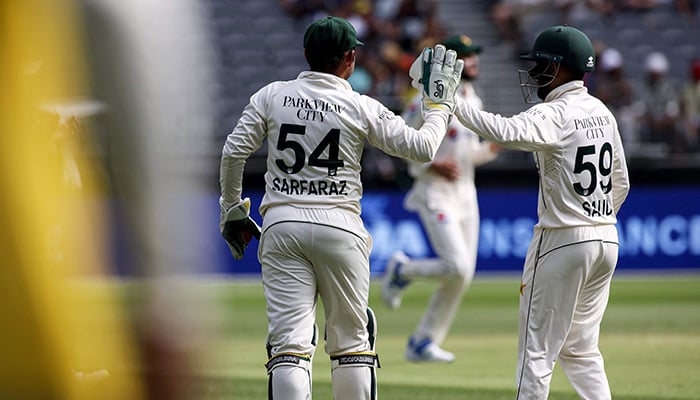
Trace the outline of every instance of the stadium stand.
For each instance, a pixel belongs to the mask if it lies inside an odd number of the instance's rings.
[[[493,6],[504,3],[515,4],[519,0],[485,1],[441,0],[421,2],[414,0],[382,0],[353,2],[328,0],[287,2],[272,0],[207,0],[212,22],[212,37],[219,55],[219,120],[216,126],[223,139],[233,126],[252,93],[264,84],[273,80],[293,79],[306,66],[301,47],[304,28],[318,17],[332,12],[360,21],[366,45],[357,66],[369,75],[363,76],[362,84],[372,84],[367,92],[399,112],[403,104],[406,81],[405,59],[412,59],[418,49],[437,40],[442,35],[467,33],[486,49],[481,55],[482,69],[478,83],[486,110],[508,116],[523,111],[527,106],[522,99],[516,70],[520,64],[517,57],[540,31],[553,24],[568,23],[588,32],[595,44],[602,49],[608,47],[619,49],[625,60],[626,71],[630,79],[639,82],[643,79],[645,56],[654,51],[665,51],[669,59],[669,77],[677,86],[686,80],[691,59],[700,57],[700,18],[697,10],[690,8],[678,9],[677,2],[660,1],[649,9],[602,9],[587,8],[588,2],[559,0],[527,1],[538,6],[531,11],[521,9],[518,40],[503,37],[493,18]],[[510,173],[515,181],[520,179],[519,171],[531,169],[531,159],[527,154],[506,152],[497,161],[484,167],[481,175]],[[667,165],[668,156],[675,160],[672,164],[700,168],[699,154],[675,155],[653,153],[652,164]],[[649,153],[629,154],[632,165],[638,161],[649,167]],[[264,170],[264,164],[252,161],[246,170],[251,174]]]

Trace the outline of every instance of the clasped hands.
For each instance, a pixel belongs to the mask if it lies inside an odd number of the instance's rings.
[[[412,79],[412,86],[422,91],[423,99],[422,103],[424,113],[434,110],[440,110],[452,113],[455,106],[455,94],[459,85],[464,64],[463,60],[457,58],[455,50],[446,50],[445,46],[439,44],[432,48],[425,48],[412,64],[409,74]]]

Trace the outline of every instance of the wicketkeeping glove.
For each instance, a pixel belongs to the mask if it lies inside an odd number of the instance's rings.
[[[254,237],[259,240],[261,233],[261,229],[257,224],[250,216],[250,198],[245,198],[238,204],[222,212],[220,224],[220,229],[223,237],[227,243],[231,252],[235,259],[241,259],[247,246]]]
[[[409,70],[409,75],[412,79],[411,85],[420,91],[424,91],[425,87],[423,81],[424,76],[429,77],[433,48],[424,48],[422,52],[414,61],[411,66]]]
[[[434,49],[425,48],[419,58],[415,61],[410,70],[409,74],[413,79],[412,83],[416,88],[419,84],[423,89],[423,105],[424,113],[434,109],[440,109],[451,113],[454,109],[455,104],[454,97],[457,89],[459,85],[464,64],[463,60],[457,58],[456,52],[452,50],[446,50],[445,46],[441,45],[436,45]],[[416,79],[419,72],[420,78]]]

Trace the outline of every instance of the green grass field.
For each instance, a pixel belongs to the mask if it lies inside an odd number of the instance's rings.
[[[383,400],[416,399],[460,399],[501,400],[514,398],[517,336],[517,309],[519,277],[477,278],[465,298],[452,330],[443,347],[458,355],[454,364],[416,364],[405,361],[403,353],[406,340],[420,316],[434,287],[430,282],[416,283],[407,291],[401,308],[394,312],[383,306],[379,297],[379,282],[373,283],[370,302],[377,315],[379,326],[377,345],[382,367],[378,370],[379,396]],[[700,399],[700,276],[633,277],[618,275],[613,282],[610,304],[602,327],[601,344],[614,397],[619,400]],[[257,281],[221,281],[205,285],[207,307],[218,310],[220,318],[210,323],[209,332],[199,351],[200,362],[197,368],[197,384],[191,388],[194,399],[266,399],[267,381],[264,367],[266,326],[261,284]],[[314,359],[314,399],[332,399],[329,362],[321,343]],[[549,399],[557,400],[578,399],[561,370],[556,368]]]

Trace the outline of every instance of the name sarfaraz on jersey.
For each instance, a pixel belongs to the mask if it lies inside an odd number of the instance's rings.
[[[348,195],[347,189],[347,181],[345,180],[336,181],[324,180],[302,180],[282,178],[273,178],[272,183],[273,190],[290,195],[314,195],[323,196],[344,195]]]

